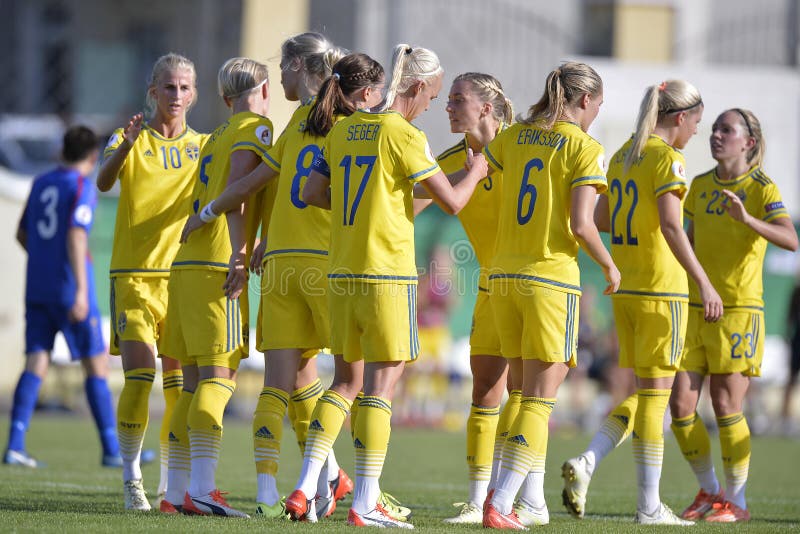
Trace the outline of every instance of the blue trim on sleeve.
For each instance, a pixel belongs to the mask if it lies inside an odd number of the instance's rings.
[[[684,181],[674,181],[676,182],[671,182],[660,187],[655,190],[655,194],[658,195],[660,192],[673,189],[677,186],[681,186],[686,187],[686,182]]]
[[[420,176],[421,176],[439,168],[438,162],[432,166],[424,170],[418,172],[408,177],[409,180],[413,180]]]
[[[243,141],[235,144],[231,147],[231,152],[240,149],[249,149],[260,154],[263,158],[267,153],[267,150],[263,147],[256,144],[252,142]]]

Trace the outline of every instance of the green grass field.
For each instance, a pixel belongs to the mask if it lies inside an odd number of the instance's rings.
[[[0,465],[0,531],[76,532],[123,532],[212,530],[222,532],[282,531],[353,532],[345,523],[349,497],[330,520],[313,525],[286,522],[189,517],[165,517],[156,512],[134,513],[123,511],[120,472],[99,467],[99,446],[91,421],[82,418],[35,416],[28,440],[30,452],[49,465],[40,471]],[[451,504],[466,497],[466,476],[462,435],[437,431],[398,429],[393,433],[381,486],[413,509],[416,528],[428,532],[483,530],[478,526],[445,526],[440,520],[456,511]],[[551,517],[550,532],[623,532],[643,530],[632,522],[636,496],[635,473],[629,442],[609,456],[596,473],[589,495],[587,519],[575,521],[564,510],[560,501],[560,463],[581,450],[587,444],[588,436],[555,433],[550,440],[545,489]],[[749,524],[712,526],[700,523],[692,529],[705,532],[774,532],[800,529],[800,448],[797,441],[762,437],[754,439],[748,496],[753,519]],[[229,503],[249,512],[254,507],[255,481],[249,423],[233,420],[226,425],[217,481],[222,490],[230,492]],[[688,504],[697,489],[687,464],[680,457],[674,440],[668,435],[661,490],[664,501],[678,511]],[[285,429],[284,458],[279,477],[279,486],[286,494],[292,489],[301,459],[290,429]],[[337,443],[336,451],[342,466],[352,473],[352,449],[343,435]],[[158,466],[149,464],[144,470],[146,488],[153,495],[158,481]],[[152,421],[146,445],[157,448],[157,421]],[[0,423],[0,432],[5,440],[9,420],[5,416]],[[681,527],[650,527],[664,533]],[[720,456],[714,442],[715,456]]]

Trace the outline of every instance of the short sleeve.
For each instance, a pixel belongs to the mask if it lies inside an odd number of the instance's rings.
[[[570,188],[574,188],[580,186],[593,185],[600,194],[607,190],[607,182],[605,170],[605,154],[602,145],[596,142],[590,142],[579,152],[574,165],[570,183]]]
[[[685,159],[677,152],[663,155],[656,164],[653,180],[653,192],[657,198],[668,192],[675,191],[681,199],[685,195],[687,188],[687,183],[685,169]]]
[[[790,217],[780,195],[777,185],[773,183],[764,186],[764,194],[761,206],[762,212],[758,214],[762,220],[769,222],[784,217]]]
[[[404,170],[405,175],[411,182],[418,182],[426,179],[434,175],[441,170],[433,155],[425,135],[421,131],[417,131],[412,134],[408,144],[402,154],[401,164]]]
[[[281,168],[281,163],[286,143],[287,135],[281,135],[272,147],[262,155],[263,162],[269,167],[276,172],[280,172]]]
[[[503,138],[505,137],[504,132],[500,132],[487,146],[484,147],[483,152],[489,166],[496,171],[502,172],[504,163],[503,152]]]
[[[231,148],[231,152],[242,150],[248,150],[254,152],[263,160],[268,150],[272,146],[273,134],[273,127],[271,122],[267,118],[263,120],[251,123],[244,127],[237,134],[237,139]]]
[[[697,190],[697,186],[695,185],[697,178],[694,179],[690,187],[684,203],[684,214],[687,219],[693,220],[696,208],[695,209],[696,202]]]
[[[89,232],[93,222],[93,216],[96,203],[96,197],[95,188],[84,178],[80,178],[78,182],[78,187],[74,204],[70,216],[70,227],[79,227],[84,229]]]
[[[124,140],[124,128],[117,128],[113,133],[109,139],[104,149],[103,154],[104,159],[108,157],[116,151],[116,150]]]

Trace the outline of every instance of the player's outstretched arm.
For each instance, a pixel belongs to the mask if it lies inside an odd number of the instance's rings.
[[[728,202],[723,204],[730,216],[735,220],[745,225],[754,231],[759,235],[771,243],[786,250],[795,251],[798,249],[798,235],[789,217],[781,217],[769,222],[756,218],[749,214],[738,196],[730,190],[722,190]]]
[[[723,307],[721,299],[696,257],[688,237],[681,224],[680,214],[682,209],[680,198],[675,191],[670,191],[657,198],[661,231],[671,251],[678,261],[697,284],[704,307],[704,317],[707,322],[716,322],[723,314]]]
[[[464,177],[456,185],[452,185],[447,176],[441,171],[423,181],[423,186],[437,204],[448,214],[455,215],[468,203],[477,185],[488,174],[488,165],[483,154],[474,155],[470,149],[467,156],[469,169]]]
[[[607,295],[616,292],[619,288],[621,277],[620,273],[608,251],[605,247],[600,237],[598,228],[595,224],[595,205],[597,194],[595,187],[591,185],[585,185],[572,188],[570,211],[570,228],[579,244],[587,253],[603,270],[608,285],[604,291]]]
[[[97,181],[97,186],[99,190],[104,192],[110,190],[117,178],[119,173],[123,166],[128,154],[132,148],[141,131],[143,124],[143,115],[139,113],[131,117],[123,132],[123,140],[115,151],[107,158],[103,162],[98,170]]]

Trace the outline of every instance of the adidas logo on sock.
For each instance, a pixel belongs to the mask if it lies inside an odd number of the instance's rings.
[[[168,439],[171,442],[177,442],[178,440],[176,436],[175,436],[173,432],[169,432]]]
[[[274,439],[274,435],[268,430],[266,426],[262,426],[255,434],[255,437],[263,439]]]
[[[615,415],[614,417],[619,420],[625,425],[627,426],[629,421],[629,419],[627,416],[621,415]]]
[[[526,440],[523,435],[517,435],[510,438],[508,438],[508,441],[515,443],[519,445],[527,447],[529,446]]]
[[[360,449],[365,449],[365,447],[360,441],[357,437],[354,441],[354,447]]]
[[[313,430],[317,431],[324,432],[324,429],[320,423],[319,420],[316,419],[311,422],[309,426],[309,430]]]
[[[153,157],[154,155],[154,153],[149,149],[144,152],[144,156],[149,157]]]

